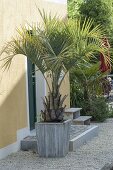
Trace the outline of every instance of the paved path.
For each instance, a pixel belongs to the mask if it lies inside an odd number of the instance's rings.
[[[0,170],[99,170],[103,167],[105,163],[109,163],[113,162],[113,119],[109,119],[104,123],[99,124],[99,136],[95,138],[91,141],[85,145],[83,146],[75,152],[71,152],[64,158],[55,159],[51,158],[46,159],[44,158],[39,158],[35,153],[29,152],[24,152],[20,151],[9,156],[7,158],[0,161]]]

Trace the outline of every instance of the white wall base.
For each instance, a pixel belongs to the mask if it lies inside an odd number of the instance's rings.
[[[17,132],[17,141],[20,141],[27,136],[30,135],[30,131],[29,128],[25,127],[27,128],[19,129]]]
[[[1,149],[0,150],[0,159],[2,159],[9,155],[10,154],[18,151],[19,149],[20,151],[20,141],[24,138],[30,134],[30,132],[28,128],[22,128],[24,129],[19,129],[17,132],[17,141],[16,142],[5,147]]]

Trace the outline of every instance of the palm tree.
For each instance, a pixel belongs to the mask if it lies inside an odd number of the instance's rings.
[[[87,67],[84,68],[83,66],[80,67],[75,69],[74,67],[71,71],[71,76],[70,76],[72,87],[75,86],[77,85],[75,84],[78,84],[80,89],[83,91],[83,96],[84,100],[89,101],[92,97],[96,97],[97,95],[101,95],[103,94],[102,81],[102,79],[107,75],[106,71],[105,73],[102,73],[99,69],[99,63],[97,60],[97,63],[89,63],[88,62]],[[72,96],[73,94],[73,89],[72,91]],[[74,99],[74,96],[73,97]]]
[[[19,56],[16,54],[21,54],[25,56],[29,59],[36,65],[43,75],[47,83],[49,90],[48,96],[43,99],[44,109],[45,110],[41,111],[43,119],[48,122],[51,121],[63,121],[63,115],[65,107],[63,104],[65,99],[66,99],[67,95],[63,96],[60,93],[60,87],[67,73],[74,67],[81,65],[87,65],[90,59],[95,57],[95,52],[99,52],[103,53],[104,51],[103,47],[101,47],[101,39],[103,35],[101,28],[99,25],[93,28],[92,27],[93,21],[89,19],[84,21],[82,26],[80,19],[73,21],[68,19],[64,22],[59,20],[55,17],[47,16],[44,12],[40,13],[43,19],[43,30],[41,24],[37,27],[28,25],[29,28],[22,27],[21,29],[18,29],[18,38],[13,38],[11,42],[8,42],[2,52],[7,54],[7,57],[3,60],[5,61],[4,66],[5,69],[9,68],[12,60],[14,56]],[[51,81],[51,85],[49,84],[47,74],[49,74]]]

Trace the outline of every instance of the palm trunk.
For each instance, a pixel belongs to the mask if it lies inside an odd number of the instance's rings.
[[[54,122],[53,121],[57,122],[58,121],[62,121],[63,119],[63,115],[65,107],[65,106],[63,107],[64,100],[66,99],[67,95],[65,95],[61,100],[61,95],[59,91],[60,90],[59,87],[58,83],[59,79],[59,73],[55,74],[56,73],[52,73],[52,86],[51,90],[48,95],[48,99],[47,97],[46,100],[43,100],[44,104],[44,108],[45,108],[43,112],[42,110],[42,116],[43,114],[44,121],[50,121]]]

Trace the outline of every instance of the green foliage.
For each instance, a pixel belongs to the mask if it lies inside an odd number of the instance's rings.
[[[72,70],[71,71],[70,77],[71,85],[71,106],[74,107],[82,107],[83,109],[82,111],[83,115],[92,115],[94,120],[100,121],[104,121],[108,116],[108,109],[105,101],[101,97],[97,98],[96,96],[98,96],[102,94],[102,85],[101,80],[105,75],[100,73],[99,70],[99,66],[97,61],[96,60],[96,64],[93,64],[95,60],[94,58],[94,61],[89,64],[87,62],[87,67],[81,66],[82,67],[77,67]],[[113,15],[113,10],[112,8],[113,0],[107,0],[109,1],[103,0],[87,0],[83,1],[75,0],[68,0],[68,14],[70,18],[76,18],[80,16],[84,22],[84,18],[91,18],[94,20],[93,27],[98,24],[102,25],[106,32],[107,36],[111,35],[111,36],[112,37],[112,28],[113,23],[112,19]],[[112,38],[110,40],[111,45],[113,45],[112,40]],[[100,102],[100,105],[97,103]],[[95,53],[94,56],[96,56]],[[98,52],[97,55],[98,57]],[[105,108],[103,109],[100,108]],[[112,111],[111,114],[112,116]]]
[[[113,118],[113,110],[112,106],[109,105],[109,118]]]
[[[102,121],[107,120],[105,119],[109,117],[109,110],[108,106],[104,97],[96,97],[98,98],[94,98],[91,102],[90,104],[91,106],[91,110],[89,113],[91,116],[92,114],[93,120],[99,121]]]
[[[86,17],[91,18],[94,20],[94,25],[100,24],[103,25],[103,29],[104,27],[106,31],[109,35],[110,37],[110,32],[112,31],[113,23],[113,6],[112,8],[113,4],[113,0],[106,0],[108,1],[104,0],[68,0],[68,14],[69,18],[75,18],[79,16],[81,17],[82,16],[84,21],[85,16]]]
[[[82,109],[81,114],[84,115],[91,115],[93,118],[93,120],[100,121],[104,121],[108,116],[108,107],[104,98],[100,97],[96,97],[98,96],[102,96],[103,91],[102,86],[102,78],[106,75],[100,72],[99,71],[99,67],[98,63],[96,64],[88,64],[87,62],[87,67],[82,67],[77,69],[77,68],[72,70],[70,75],[71,89],[71,106],[74,107],[81,107]]]
[[[72,96],[74,95],[74,88],[78,93],[79,95],[79,91],[78,88],[76,84],[79,84],[79,89],[82,89],[83,94],[83,98],[86,100],[88,100],[93,96],[99,95],[102,94],[103,90],[102,92],[102,87],[101,80],[105,75],[107,73],[101,73],[99,70],[99,64],[97,60],[97,63],[93,64],[89,63],[87,63],[87,67],[81,66],[80,68],[80,66],[77,68],[73,68],[71,71],[70,78],[72,93],[71,92]],[[75,98],[73,97],[72,97],[72,99]],[[73,101],[71,102],[74,103]]]
[[[109,5],[105,3],[101,0],[85,0],[81,5],[79,9],[80,14],[84,17],[89,17],[93,19],[94,21],[94,25],[100,24],[103,25],[103,26],[108,33],[110,28],[111,22],[111,16],[112,14],[110,6],[107,6]]]
[[[84,99],[83,95],[83,91],[80,86],[77,82],[73,81],[70,79],[70,97],[71,95],[70,99],[70,103],[71,107],[81,107],[81,104]],[[70,75],[72,79],[72,74],[70,74]],[[74,78],[73,80],[75,80]]]
[[[80,4],[84,1],[82,0],[68,0],[68,16],[69,18],[73,18],[73,19],[78,17],[79,15],[79,11],[78,10],[80,6]]]
[[[85,115],[92,116],[92,120],[95,121],[103,122],[104,121],[109,117],[113,117],[113,110],[111,111],[109,111],[108,104],[106,102],[105,98],[101,97],[96,97],[89,100],[90,101],[84,100],[84,99],[83,95],[82,90],[79,89],[79,94],[77,90],[76,92],[77,96],[76,97],[76,107],[80,107],[82,108],[81,113],[81,115]]]

